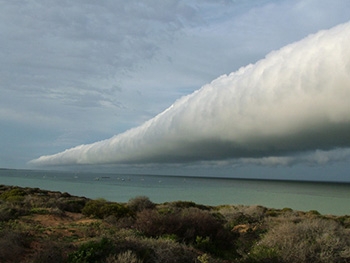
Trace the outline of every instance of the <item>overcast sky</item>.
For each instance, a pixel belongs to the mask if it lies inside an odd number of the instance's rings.
[[[58,1],[53,0],[1,1],[0,17],[0,167],[54,169],[102,169],[118,172],[224,176],[258,178],[290,178],[316,180],[350,180],[350,76],[350,25],[350,0],[298,0],[174,1],[170,0],[154,1]]]

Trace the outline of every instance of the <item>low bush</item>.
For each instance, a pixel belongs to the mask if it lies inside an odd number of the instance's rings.
[[[112,215],[118,218],[119,218],[131,215],[131,211],[124,205],[117,203],[107,202],[106,200],[100,199],[96,199],[98,200],[91,200],[87,202],[82,210],[82,213],[87,216],[91,216],[102,219],[104,218]]]
[[[1,203],[3,204],[0,204],[0,221],[4,221],[2,222],[8,221],[12,219],[15,219],[24,214],[24,210],[23,212],[22,209],[15,207],[9,206],[5,203]]]
[[[201,210],[208,210],[211,208],[209,207],[204,205],[196,204],[195,202],[189,201],[176,201],[169,204],[172,206],[178,208],[197,208]]]
[[[195,252],[187,246],[179,243],[175,241],[167,239],[160,238],[158,239],[147,239],[143,240],[143,245],[152,251],[149,255],[150,260],[144,262],[165,263],[179,263],[177,262],[185,263],[189,263],[196,262],[197,253]]]
[[[111,255],[106,259],[106,263],[142,263],[142,262],[133,251],[129,250],[127,250],[127,251],[119,253],[118,255]]]
[[[281,263],[278,250],[275,248],[261,245],[259,246],[254,246],[249,255],[249,260],[245,261],[248,263]]]
[[[48,214],[51,212],[46,208],[32,208],[30,211],[31,214],[40,214],[45,215],[43,214]]]
[[[257,245],[253,249],[250,255],[251,257],[259,255],[263,252],[273,252],[274,257],[278,256],[279,262],[288,263],[296,262],[303,263],[311,262],[318,263],[323,263],[334,262],[341,263],[350,262],[350,246],[349,231],[346,231],[337,221],[317,218],[303,220],[298,223],[291,222],[286,221],[271,228]]]
[[[60,198],[58,201],[58,205],[57,203],[58,208],[64,211],[77,213],[81,213],[87,202],[87,199],[85,198],[76,198],[68,196],[68,199],[66,195],[64,198]]]
[[[29,239],[28,236],[27,236],[22,233],[14,231],[10,229],[3,229],[0,233],[0,262],[15,262],[21,257],[29,243]]]
[[[63,253],[62,248],[53,242],[49,240],[44,245],[40,251],[35,255],[33,260],[31,261],[34,263],[62,263],[67,261],[64,257]]]
[[[4,192],[0,195],[0,198],[6,201],[15,203],[19,203],[23,201],[24,200],[24,196],[26,195],[25,191],[20,188],[16,188],[18,187],[11,189]]]
[[[14,187],[16,188],[10,189],[8,190],[3,192],[0,196],[1,199],[7,200],[12,197],[16,197],[20,196],[22,197],[26,195],[25,191],[20,188]]]
[[[147,237],[140,238],[140,237],[130,233],[126,236],[122,233],[120,238],[118,234],[117,240],[115,241],[115,245],[117,252],[116,254],[118,255],[127,251],[131,251],[135,256],[143,262],[156,263],[189,263],[196,262],[197,252],[189,246],[180,243],[166,238],[145,238]]]
[[[344,215],[346,216],[341,216],[335,219],[339,222],[346,228],[350,228],[350,215]]]
[[[148,197],[144,196],[140,196],[133,198],[128,201],[127,206],[131,211],[135,212],[139,212],[146,209],[154,209],[156,206]]]
[[[114,246],[111,240],[106,238],[102,238],[100,241],[91,241],[80,246],[77,251],[71,253],[68,257],[68,263],[90,263],[105,262],[106,258],[111,254],[113,253]]]
[[[264,217],[267,210],[265,207],[259,206],[242,206],[244,205],[236,206],[231,206],[225,205],[227,206],[222,206],[218,207],[218,212],[223,215],[226,220],[231,227],[234,227],[235,225],[244,224],[248,224],[255,223],[261,221]]]
[[[222,255],[222,252],[227,251],[234,252],[234,241],[236,237],[230,230],[224,228],[224,222],[219,219],[208,211],[204,211],[197,208],[185,208],[172,213],[161,214],[154,210],[145,210],[139,213],[138,213],[135,225],[137,230],[149,237],[170,236],[176,237],[176,241],[194,245],[206,250],[217,255]]]

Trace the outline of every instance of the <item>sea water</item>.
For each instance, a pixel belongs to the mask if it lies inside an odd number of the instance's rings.
[[[69,172],[23,170],[2,169],[0,173],[0,184],[27,187],[35,187],[47,190],[67,192],[73,195],[82,196],[94,199],[103,198],[110,201],[125,202],[132,198],[139,196],[148,196],[155,204],[180,200],[185,201],[192,201],[199,204],[214,205],[230,204],[235,205],[261,205],[267,207],[280,209],[287,207],[296,210],[306,211],[315,210],[323,214],[350,215],[350,183],[344,183],[307,182],[297,181],[256,180],[221,178],[147,175],[105,174],[83,172],[79,173]]]

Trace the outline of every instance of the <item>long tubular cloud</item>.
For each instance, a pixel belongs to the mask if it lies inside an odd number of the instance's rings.
[[[228,75],[223,75],[195,92],[178,100],[169,108],[144,124],[109,139],[86,145],[81,145],[53,155],[43,156],[29,163],[37,165],[51,165],[133,163],[178,163],[209,160],[219,160],[237,158],[266,158],[270,156],[281,156],[317,150],[327,150],[350,147],[350,22],[335,27],[329,30],[321,31],[298,42],[288,45],[277,51],[272,52],[255,64],[246,66]]]

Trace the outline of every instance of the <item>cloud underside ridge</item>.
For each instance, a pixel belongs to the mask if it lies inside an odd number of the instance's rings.
[[[228,160],[233,159],[262,164],[270,160],[270,164],[279,159],[292,164],[291,156],[317,151],[316,154],[325,151],[334,154],[335,149],[347,149],[350,145],[350,22],[325,31],[321,31],[298,42],[288,45],[277,51],[272,52],[255,64],[246,66],[228,75],[223,75],[195,92],[178,100],[166,110],[144,124],[106,140],[86,145],[81,145],[53,155],[43,156],[29,163],[37,165],[107,164],[181,163],[203,161]],[[350,155],[347,150],[340,156]],[[328,156],[327,160],[333,159]]]

